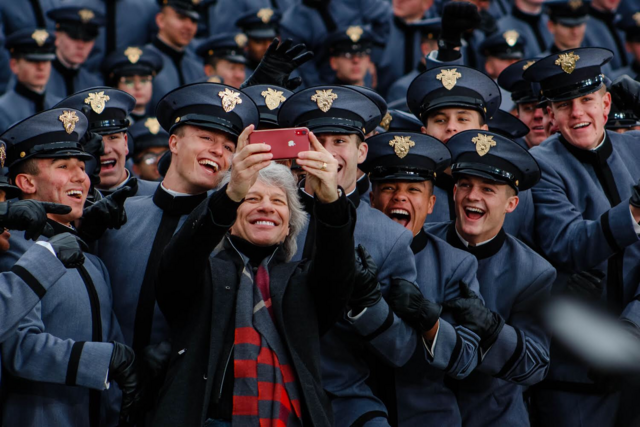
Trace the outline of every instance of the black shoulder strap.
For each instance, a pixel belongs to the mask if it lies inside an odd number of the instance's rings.
[[[45,28],[46,26],[45,20],[41,5],[39,0],[30,0],[31,5],[33,10],[37,26],[40,28]]]

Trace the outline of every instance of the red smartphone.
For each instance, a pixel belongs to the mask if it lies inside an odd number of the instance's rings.
[[[299,152],[310,150],[309,132],[308,128],[300,127],[302,128],[288,128],[282,129],[260,130],[255,131],[250,134],[249,139],[249,144],[258,143],[265,143],[271,146],[271,152],[273,155],[273,160],[293,159],[297,158]]]

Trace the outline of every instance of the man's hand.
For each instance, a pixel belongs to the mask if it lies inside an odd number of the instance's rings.
[[[414,283],[401,279],[392,279],[390,290],[387,300],[394,313],[414,328],[422,333],[432,330],[438,321],[442,310],[440,305],[425,298],[418,287]]]
[[[470,330],[481,338],[481,346],[486,350],[495,342],[504,325],[504,321],[500,315],[487,308],[473,291],[469,289],[468,285],[464,282],[460,282],[460,297],[447,301],[443,305],[446,310],[451,311],[456,322]]]
[[[637,184],[632,187],[632,193],[630,201],[630,205],[631,211],[635,221],[640,224],[640,180]]]
[[[119,229],[127,222],[127,218],[124,204],[127,198],[135,195],[137,186],[137,180],[133,177],[132,187],[128,185],[117,190],[108,196],[96,202],[91,206],[84,209],[81,224],[79,228],[80,234],[90,240],[96,240],[100,238],[107,229]]]
[[[300,77],[289,79],[290,74],[301,65],[308,61],[314,56],[313,52],[306,50],[306,46],[303,44],[292,46],[293,42],[290,38],[280,42],[276,38],[272,42],[253,74],[241,85],[240,89],[261,84],[268,84],[280,86],[294,91],[302,82]]]
[[[270,152],[271,148],[268,144],[260,143],[252,144],[248,144],[249,135],[254,131],[254,125],[249,125],[241,134],[238,138],[236,153],[232,159],[231,176],[230,181],[227,186],[226,192],[229,198],[236,202],[241,202],[244,198],[257,179],[259,171],[263,169],[269,165],[273,156]]]
[[[572,275],[569,279],[567,283],[566,291],[571,295],[590,300],[599,300],[602,296],[604,285],[603,281],[605,274],[598,270],[593,269],[593,270],[579,272]]]
[[[0,203],[0,227],[6,228],[10,230],[16,230],[25,231],[25,238],[35,240],[40,236],[47,227],[47,214],[63,215],[71,213],[71,207],[54,203],[35,201],[37,200],[20,200],[18,201],[9,201]]]
[[[640,115],[640,83],[634,80],[630,76],[624,75],[617,78],[611,86],[610,91],[613,101],[618,108],[622,110],[632,110],[636,115]]]
[[[139,382],[137,368],[135,361],[135,353],[131,348],[121,343],[116,342],[112,342],[114,347],[109,367],[109,379],[115,381],[118,385],[122,393],[122,401],[119,420],[119,425],[135,424],[137,420],[139,407],[142,400],[141,385]]]
[[[48,242],[51,246],[56,254],[57,257],[66,268],[77,268],[83,265],[85,258],[83,251],[83,245],[86,250],[86,244],[76,236],[70,233],[61,233],[50,238]]]
[[[349,305],[352,309],[354,314],[359,313],[362,309],[373,306],[382,298],[380,286],[377,279],[377,266],[367,251],[361,244],[356,249],[355,277],[353,291],[349,301]]]
[[[330,203],[336,201],[339,196],[338,191],[337,176],[338,162],[322,145],[311,131],[309,137],[311,144],[311,151],[300,152],[296,161],[307,173],[306,181],[310,189],[315,195],[321,203]]]

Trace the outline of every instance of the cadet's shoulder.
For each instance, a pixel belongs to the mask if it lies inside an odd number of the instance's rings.
[[[446,235],[449,225],[450,227],[451,222],[433,222],[431,223],[425,223],[423,227],[426,232],[430,234],[438,237],[442,239]]]
[[[430,232],[425,231],[425,233],[429,240],[428,240],[434,252],[438,254],[440,259],[444,262],[456,264],[461,264],[465,261],[471,262],[475,262],[475,257],[469,253],[460,249],[454,247],[443,239]],[[436,224],[448,224],[446,223],[433,223]]]
[[[135,196],[144,196],[153,195],[158,188],[159,182],[155,181],[151,181],[140,179],[138,179],[138,190]]]
[[[555,268],[544,258],[519,239],[506,233],[505,245],[509,254],[509,258],[514,264],[522,277],[528,277],[535,278],[547,271],[550,272],[554,272]]]
[[[638,147],[640,143],[640,131],[634,131],[629,131],[622,134],[610,131],[607,131],[607,137],[610,138],[614,149],[622,147],[626,147],[633,148],[635,153],[639,153]]]

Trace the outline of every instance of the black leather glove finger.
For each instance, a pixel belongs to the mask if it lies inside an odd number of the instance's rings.
[[[306,61],[312,56],[311,52],[302,53],[305,45],[298,45],[291,47],[293,42],[290,38],[278,43],[277,39],[274,39],[264,56],[256,68],[253,74],[241,85],[241,89],[251,86],[261,84],[272,84],[285,87],[296,83],[288,83],[290,74],[301,64]]]
[[[573,274],[569,279],[567,283],[566,291],[571,295],[590,300],[599,300],[602,296],[604,285],[603,281],[605,274],[598,270],[591,270],[589,271],[585,271]]]
[[[640,113],[640,83],[626,75],[624,75],[617,78],[610,87],[610,92],[612,95],[613,101],[619,110],[632,110],[636,115]]]
[[[126,211],[124,207],[124,204],[127,198],[134,196],[137,192],[137,187],[138,185],[137,178],[133,178],[128,181],[126,186],[117,190],[106,198],[105,199],[111,198],[111,203],[109,205],[111,222],[110,223],[110,228],[120,229],[122,225],[126,224],[127,220]]]
[[[150,345],[144,348],[143,353],[143,362],[151,375],[151,378],[155,378],[164,373],[169,365],[172,346],[170,341],[163,341],[155,345]]]
[[[113,342],[114,347],[109,367],[109,379],[117,383],[122,393],[122,401],[120,413],[120,424],[133,423],[138,417],[138,411],[142,398],[141,386],[135,361],[135,353],[131,348],[121,343]]]
[[[84,209],[82,220],[79,230],[82,237],[92,241],[98,240],[104,233],[108,229],[118,229],[126,223],[127,219],[124,204],[127,198],[135,194],[135,190],[127,185],[117,190],[108,196],[96,202],[91,206]],[[137,187],[137,181],[133,182]]]
[[[630,204],[635,207],[640,208],[640,179],[637,184],[632,187],[632,193],[630,201]]]
[[[46,202],[41,202],[33,200],[19,200],[0,203],[0,226],[7,229],[25,231],[25,238],[35,240],[42,234],[47,224],[47,213],[58,215],[63,215],[71,212],[71,207],[64,205]]]
[[[460,282],[461,297],[446,301],[443,305],[445,310],[451,312],[456,322],[470,330],[481,338],[481,346],[486,350],[492,345],[498,337],[504,325],[504,320],[499,314],[492,311],[484,305],[481,299],[463,282]]]
[[[355,314],[356,313],[367,307],[373,306],[382,298],[380,286],[377,279],[377,266],[371,257],[363,246],[359,245],[356,250],[356,256],[354,286],[349,303]]]
[[[399,317],[413,327],[421,332],[425,332],[430,330],[434,327],[440,316],[442,309],[440,305],[429,300],[424,297],[417,286],[411,282],[401,279],[392,279],[390,290],[387,300],[391,308],[395,313]]]
[[[300,77],[297,77],[290,79],[286,82],[284,87],[289,90],[293,91],[297,88],[302,84],[302,78]]]
[[[55,252],[57,257],[66,268],[76,268],[83,265],[85,258],[82,247],[82,245],[77,237],[70,233],[64,233],[53,236],[47,241],[52,247]]]

